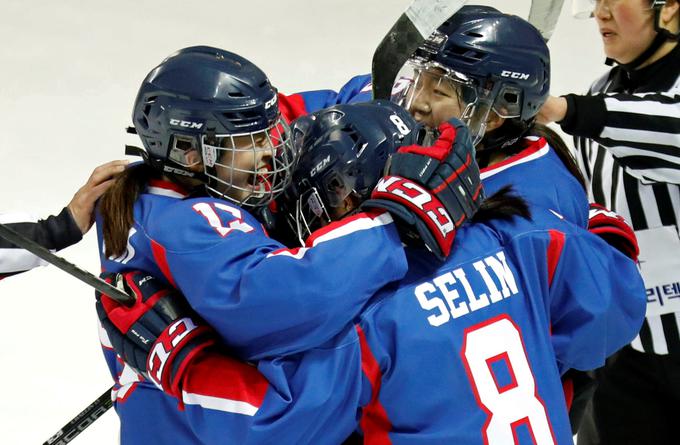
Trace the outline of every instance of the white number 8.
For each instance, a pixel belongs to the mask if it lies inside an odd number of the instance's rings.
[[[405,136],[411,132],[411,130],[398,115],[394,114],[393,113],[390,117],[391,122],[395,125],[397,129],[400,133],[401,134]]]
[[[526,355],[520,331],[511,319],[504,315],[475,326],[466,331],[462,354],[477,400],[490,415],[483,432],[486,444],[516,444],[515,427],[527,423],[537,445],[554,445],[556,441],[542,401],[537,398],[536,385],[531,368]],[[491,368],[492,364],[500,360],[504,361],[513,380],[502,388],[498,386]]]

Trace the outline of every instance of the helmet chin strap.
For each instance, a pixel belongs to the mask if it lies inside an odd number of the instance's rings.
[[[125,154],[129,156],[137,156],[142,158],[144,162],[155,170],[163,174],[173,176],[179,179],[195,179],[201,182],[201,186],[207,183],[207,177],[204,172],[195,172],[188,170],[177,164],[173,165],[169,165],[157,159],[153,159],[149,157],[147,152],[142,148],[130,145],[125,145]],[[189,188],[185,181],[181,181],[183,186]]]
[[[534,118],[529,122],[524,122],[518,119],[514,118],[512,119],[506,119],[501,126],[485,133],[482,139],[476,148],[478,152],[492,152],[497,150],[501,150],[513,145],[527,134],[532,125]]]
[[[625,70],[630,71],[635,70],[639,66],[650,58],[668,39],[665,33],[657,33],[650,46],[631,62],[624,64],[622,64],[611,58],[606,58],[605,63],[608,66],[612,66],[615,62]]]

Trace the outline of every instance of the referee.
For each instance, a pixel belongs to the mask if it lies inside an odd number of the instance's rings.
[[[594,0],[592,14],[596,18],[609,64],[617,63],[606,75],[593,83],[588,95],[569,95],[550,98],[538,117],[543,122],[557,121],[565,132],[574,136],[577,160],[588,182],[590,199],[621,214],[635,229],[640,248],[640,267],[646,284],[648,301],[646,318],[638,337],[611,359],[597,374],[599,385],[592,400],[592,411],[585,418],[578,436],[578,445],[675,444],[680,440],[680,423],[676,414],[680,411],[680,238],[678,230],[680,215],[680,48],[678,44],[679,0]]]

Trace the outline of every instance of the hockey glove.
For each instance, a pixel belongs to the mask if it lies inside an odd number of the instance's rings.
[[[432,146],[411,145],[402,147],[390,159],[386,174],[373,190],[371,198],[362,204],[362,208],[380,208],[388,210],[397,221],[403,241],[408,244],[421,242],[440,259],[445,259],[450,253],[457,229],[476,212],[484,198],[479,169],[475,159],[475,151],[466,126],[458,118],[439,125],[439,137]]]
[[[635,261],[638,261],[639,248],[635,234],[633,230],[621,216],[596,203],[591,203],[589,213],[588,230],[604,239],[609,244],[617,249],[627,256]]]
[[[96,292],[96,306],[99,318],[115,350],[122,359],[145,376],[166,393],[181,399],[180,383],[182,376],[191,360],[207,347],[215,343],[216,336],[207,326],[201,325],[181,294],[177,291],[167,287],[153,277],[141,272],[128,272],[123,274],[112,274],[102,273],[101,278],[135,297],[134,305],[127,307],[103,294]]]

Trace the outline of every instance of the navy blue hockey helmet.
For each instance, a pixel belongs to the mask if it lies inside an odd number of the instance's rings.
[[[136,132],[140,137],[146,151],[146,162],[166,174],[194,178],[204,183],[210,194],[221,196],[243,205],[255,207],[267,204],[287,186],[295,155],[289,137],[289,129],[280,116],[277,100],[277,92],[263,72],[251,62],[231,52],[206,46],[197,46],[183,49],[171,55],[149,73],[142,83],[135,101],[132,117]]]
[[[517,120],[527,125],[531,123],[548,96],[550,80],[550,65],[549,50],[539,31],[527,21],[517,16],[506,14],[488,6],[465,6],[450,18],[418,49],[397,78],[395,101],[412,111],[415,103],[441,85],[446,95],[454,93],[459,102],[455,115],[446,117],[460,117],[468,124],[475,144],[479,143],[485,135],[488,117],[491,110],[503,118]]]
[[[389,101],[380,100],[364,103],[334,106],[296,120],[291,127],[296,148],[301,154],[293,176],[292,184],[284,194],[281,204],[291,226],[302,244],[311,232],[353,211],[359,203],[368,198],[383,173],[386,161],[400,146],[411,141],[417,124],[406,110]]]

